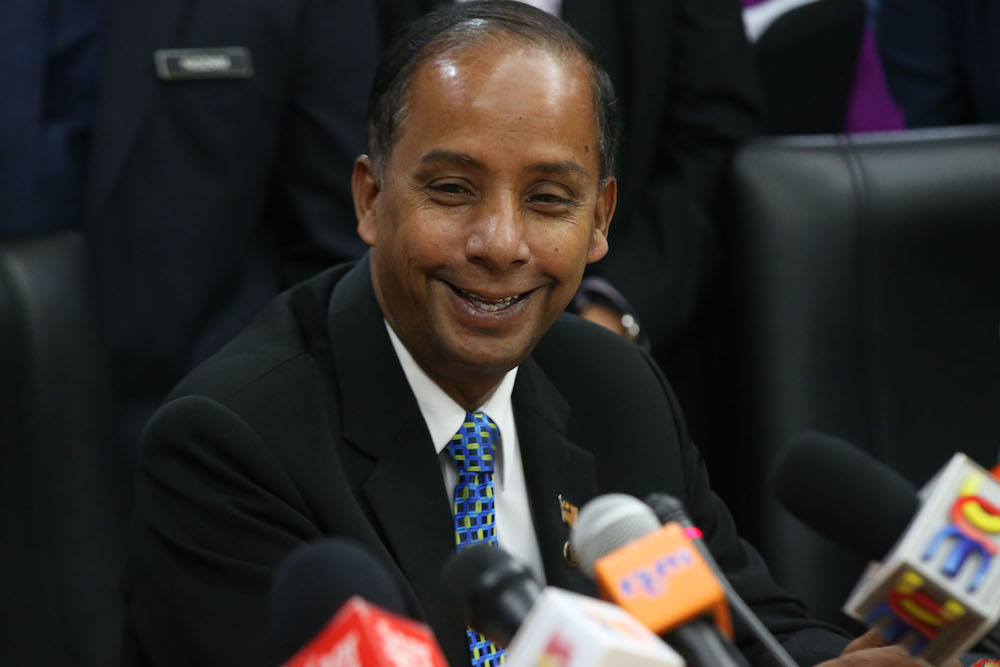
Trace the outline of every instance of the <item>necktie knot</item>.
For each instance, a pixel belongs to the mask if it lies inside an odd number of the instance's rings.
[[[455,461],[459,472],[482,473],[492,474],[494,470],[495,453],[499,434],[497,425],[483,412],[468,412],[462,425],[454,436],[448,446],[448,451]]]

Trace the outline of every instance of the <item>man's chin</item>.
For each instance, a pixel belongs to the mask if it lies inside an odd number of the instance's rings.
[[[502,375],[523,362],[527,357],[534,346],[533,342],[521,339],[515,340],[507,340],[495,337],[482,337],[472,341],[466,340],[452,347],[451,355],[459,364],[470,372],[488,373]]]

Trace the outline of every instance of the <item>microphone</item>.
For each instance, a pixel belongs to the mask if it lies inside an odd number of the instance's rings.
[[[570,542],[585,572],[596,580],[601,597],[616,603],[665,640],[692,666],[726,667],[747,664],[731,642],[732,628],[724,592],[710,569],[681,526],[673,522],[663,526],[649,507],[637,499],[623,494],[608,494],[594,499],[581,508],[575,525],[571,531]]]
[[[389,572],[379,564],[373,555],[357,543],[343,538],[329,538],[304,544],[294,550],[283,562],[273,578],[268,601],[269,625],[276,654],[284,659],[286,667],[314,667],[333,664],[363,667],[388,667],[399,664],[426,664],[435,667],[448,667],[430,629],[425,625],[405,617],[406,605]]]
[[[822,433],[806,431],[795,437],[776,463],[773,486],[777,499],[792,515],[820,533],[864,558],[878,561],[889,552],[916,514],[920,504],[917,487],[897,472],[844,440]]]
[[[661,524],[676,523],[682,527],[685,533],[712,571],[725,594],[732,611],[748,626],[755,638],[780,667],[799,667],[773,635],[753,612],[733,587],[723,573],[702,538],[702,533],[693,523],[687,514],[681,501],[671,495],[661,492],[654,492],[645,497],[645,502],[653,511]]]
[[[552,587],[543,587],[536,581],[527,567],[504,551],[491,545],[475,544],[452,556],[443,568],[442,575],[447,592],[468,625],[482,632],[493,642],[507,647],[508,667],[533,667],[537,665],[558,665],[562,667],[684,667],[684,661],[656,636],[623,610],[611,604]]]
[[[487,544],[473,544],[450,557],[442,569],[442,579],[447,593],[467,624],[483,634],[493,642],[502,646],[508,646],[521,625],[536,603],[543,590],[526,566],[498,547]]]
[[[888,641],[902,645],[912,655],[936,666],[962,653],[980,641],[1000,619],[1000,567],[994,566],[994,558],[1000,547],[1000,482],[966,456],[958,453],[917,493],[908,481],[843,440],[808,431],[796,438],[776,467],[775,486],[779,501],[798,517],[831,538],[880,563],[872,563],[849,597],[843,611],[856,619],[878,629]],[[983,643],[995,652],[996,643],[988,640]]]

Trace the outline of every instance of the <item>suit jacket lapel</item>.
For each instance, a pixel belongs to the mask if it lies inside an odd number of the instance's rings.
[[[433,628],[456,628],[454,636],[437,636],[450,661],[467,659],[462,620],[441,593],[440,570],[445,560],[454,553],[454,536],[450,503],[441,480],[440,464],[421,413],[390,342],[371,284],[367,256],[339,283],[331,299],[329,314],[332,348],[341,399],[345,441],[375,461],[373,472],[361,485],[380,534],[418,599],[428,622]],[[393,406],[392,414],[384,414],[380,406]]]
[[[153,58],[155,49],[169,47],[176,36],[184,10],[190,0],[160,0],[156,2],[142,2],[135,0],[110,0],[109,5],[93,130],[92,145],[96,147],[89,160],[89,179],[87,216],[91,224],[100,220],[134,139],[146,115],[157,83]]]
[[[564,547],[569,537],[569,526],[563,519],[560,497],[578,507],[595,495],[596,484],[593,454],[569,441],[565,435],[570,413],[569,405],[533,359],[529,358],[520,368],[512,397],[529,499],[547,581],[549,585],[592,595],[595,590],[593,583],[577,568],[569,566],[564,558]]]

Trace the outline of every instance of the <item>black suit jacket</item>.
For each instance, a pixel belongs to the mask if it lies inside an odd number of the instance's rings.
[[[363,112],[380,45],[373,5],[361,0],[109,0],[90,156],[86,232],[92,250],[103,325],[114,364],[116,386],[125,411],[124,437],[135,446],[142,426],[167,393],[185,373],[245,327],[262,306],[288,286],[324,267],[361,256],[366,248],[357,237],[350,188],[351,163],[363,146]],[[244,47],[250,50],[252,77],[199,80],[164,80],[157,75],[153,53],[162,48]]]
[[[139,480],[134,538],[126,590],[130,631],[143,652],[157,665],[269,664],[265,603],[273,571],[297,544],[331,535],[352,536],[373,552],[396,575],[414,613],[431,624],[451,665],[468,661],[463,623],[443,597],[438,571],[454,549],[451,511],[437,456],[417,404],[386,333],[365,260],[355,267],[336,267],[280,296],[250,327],[186,379],[154,417],[147,432]],[[730,516],[711,491],[698,453],[687,438],[670,388],[647,355],[607,331],[570,315],[563,315],[520,368],[512,397],[529,497],[548,584],[593,593],[592,584],[561,558],[569,528],[561,521],[560,495],[578,506],[600,493],[618,491],[639,495],[661,489],[682,498],[733,582],[770,627],[786,639],[804,665],[838,653],[845,640],[820,628],[774,585],[756,554],[737,539]]]
[[[705,298],[717,263],[725,209],[723,182],[731,151],[745,139],[763,133],[763,112],[752,54],[743,31],[740,0],[562,0],[561,17],[593,45],[613,81],[623,125],[623,141],[618,154],[619,203],[610,230],[608,256],[588,268],[588,275],[603,276],[632,304],[657,353],[691,323],[697,307]],[[401,27],[429,10],[454,0],[375,0],[386,45]]]

